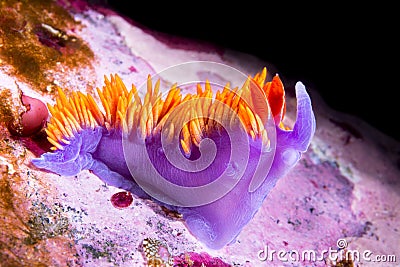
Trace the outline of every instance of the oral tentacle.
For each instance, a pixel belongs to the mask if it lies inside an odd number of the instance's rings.
[[[75,133],[74,137],[69,139],[67,144],[60,144],[61,148],[52,153],[44,153],[38,158],[32,159],[32,163],[37,167],[65,176],[73,176],[78,174],[83,170],[91,169],[93,164],[93,159],[92,155],[96,149],[102,137],[102,128],[97,127],[93,129],[91,128],[83,130],[78,133]]]

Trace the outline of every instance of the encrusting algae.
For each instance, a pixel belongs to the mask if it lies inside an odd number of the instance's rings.
[[[12,66],[11,74],[21,80],[29,84],[38,91],[45,92],[49,92],[49,85],[53,84],[52,75],[45,74],[49,71],[56,68],[57,64],[61,64],[67,68],[73,68],[85,66],[90,66],[95,54],[82,39],[66,33],[78,29],[83,26],[73,18],[69,12],[52,0],[26,0],[22,1],[10,0],[0,1],[0,65],[5,64]]]
[[[53,266],[75,261],[75,256],[76,252],[73,248],[72,243],[65,235],[69,230],[69,223],[67,218],[62,215],[59,207],[53,203],[49,203],[45,200],[36,198],[35,190],[49,190],[46,185],[36,178],[34,172],[26,172],[21,166],[25,160],[26,156],[26,150],[20,143],[9,138],[7,130],[0,124],[0,151],[2,156],[0,156],[0,227],[1,231],[0,238],[0,258],[1,266],[13,266],[30,267]],[[65,253],[59,255],[53,250],[61,247]],[[51,242],[47,241],[51,238]]]

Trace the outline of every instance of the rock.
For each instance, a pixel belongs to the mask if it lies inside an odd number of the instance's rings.
[[[172,257],[177,259],[183,255],[207,255],[232,266],[291,266],[290,256],[300,255],[296,266],[323,266],[336,263],[323,250],[336,251],[340,248],[360,252],[360,258],[352,257],[351,261],[368,266],[377,255],[385,255],[387,259],[393,259],[390,255],[398,256],[400,230],[398,206],[400,202],[400,144],[357,118],[331,110],[324,103],[316,91],[304,84],[310,93],[317,122],[316,132],[310,147],[293,170],[278,182],[250,223],[245,226],[235,242],[219,250],[209,250],[190,234],[178,214],[167,212],[153,202],[134,197],[132,204],[124,209],[115,208],[109,200],[121,190],[106,185],[90,172],[85,171],[74,177],[60,177],[54,174],[41,171],[30,164],[35,155],[22,139],[10,135],[3,122],[0,127],[0,229],[0,257],[5,265],[32,266],[42,264],[53,266],[144,266],[148,260],[143,252],[142,243],[145,238],[153,238],[163,243]],[[89,94],[102,85],[104,76],[116,72],[126,84],[144,84],[148,74],[155,74],[170,66],[191,61],[211,61],[231,66],[245,73],[254,74],[266,66],[271,74],[278,72],[274,66],[253,56],[172,36],[166,36],[141,27],[109,9],[79,1],[60,1],[62,5],[45,2],[33,13],[34,7],[24,2],[14,3],[10,2],[0,7],[0,13],[4,19],[0,20],[0,65],[1,96],[6,90],[15,95],[19,90],[46,103],[54,104],[57,86],[69,93],[76,91]],[[284,122],[291,127],[295,119],[294,81],[282,74],[287,93],[287,113]],[[46,23],[46,34],[37,38],[37,26]],[[302,252],[316,252],[315,259],[301,259]],[[19,49],[24,52],[23,57],[13,60],[10,53]],[[2,119],[7,117],[7,106],[0,105]],[[362,255],[366,251],[371,251],[370,261]]]

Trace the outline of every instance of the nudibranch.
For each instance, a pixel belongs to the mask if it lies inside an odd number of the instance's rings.
[[[294,166],[308,147],[315,132],[315,120],[310,98],[303,84],[299,81],[295,87],[297,102],[297,117],[292,129],[284,125],[283,121],[286,109],[284,86],[278,75],[267,81],[267,68],[247,79],[240,88],[231,89],[228,84],[216,92],[209,81],[196,84],[194,93],[185,93],[177,84],[173,84],[164,96],[160,90],[160,80],[154,82],[149,74],[147,81],[147,91],[142,99],[134,84],[129,91],[118,75],[105,76],[103,89],[97,88],[98,102],[92,95],[74,91],[69,97],[60,89],[55,105],[47,105],[52,116],[45,129],[54,151],[45,153],[31,162],[37,167],[64,176],[73,176],[84,170],[89,170],[107,184],[126,190],[141,198],[149,198],[166,207],[181,214],[188,229],[196,238],[211,249],[219,249],[235,241],[244,226],[248,224],[278,180]],[[176,157],[182,166],[175,165]],[[255,176],[263,178],[254,180]]]

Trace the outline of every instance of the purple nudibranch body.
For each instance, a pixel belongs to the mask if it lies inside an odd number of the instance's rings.
[[[178,87],[172,86],[164,100],[158,90],[159,82],[153,87],[150,77],[148,81],[148,91],[144,100],[139,97],[135,87],[128,91],[118,76],[111,76],[111,82],[106,78],[103,90],[98,90],[104,112],[98,106],[90,95],[74,94],[68,98],[61,91],[56,105],[48,107],[52,115],[46,130],[49,140],[54,146],[54,151],[46,153],[31,161],[37,167],[64,176],[76,175],[83,170],[89,170],[109,185],[124,189],[141,198],[149,198],[162,205],[181,214],[190,232],[200,241],[210,248],[219,249],[233,242],[259,209],[270,191],[279,179],[292,169],[307,149],[315,132],[316,124],[310,98],[303,84],[298,82],[295,87],[297,102],[297,116],[293,129],[284,126],[282,120],[286,109],[283,85],[277,75],[271,82],[266,82],[266,69],[249,79],[254,86],[244,86],[236,91],[226,87],[213,97],[211,86],[207,82],[204,89],[198,85],[197,94],[182,96]],[[149,168],[155,168],[159,175],[170,183],[187,188],[204,186],[215,181],[224,174],[233,175],[237,181],[219,197],[201,204],[198,200],[202,195],[191,195],[195,205],[178,205],[156,197],[144,188],[138,181],[152,180],[153,175]],[[199,159],[204,152],[200,143],[206,139],[213,140],[215,152],[214,159],[206,168],[196,171],[183,169],[173,165],[168,156],[168,149],[163,142],[164,138],[170,142],[177,141],[179,150],[189,165]],[[265,148],[269,148],[267,163],[271,165],[263,175],[262,182],[253,190],[249,190]],[[268,105],[267,111],[260,108],[254,96],[254,90],[263,96]],[[146,155],[134,145],[127,150],[126,140],[139,140],[143,145]],[[246,145],[247,155],[233,155],[235,146]],[[245,140],[232,138],[232,131],[239,131],[240,127],[245,133]],[[268,118],[273,121],[275,133],[271,134],[271,129],[264,127]],[[151,186],[159,195],[163,194],[164,187],[157,188],[157,182]],[[168,118],[180,105],[184,105],[178,115]],[[192,103],[193,100],[202,101],[200,105]],[[188,200],[190,194],[178,200]],[[186,114],[197,115],[185,119]],[[232,156],[236,156],[236,162],[231,161]],[[248,99],[242,98],[247,94]],[[227,172],[228,167],[232,173]]]

